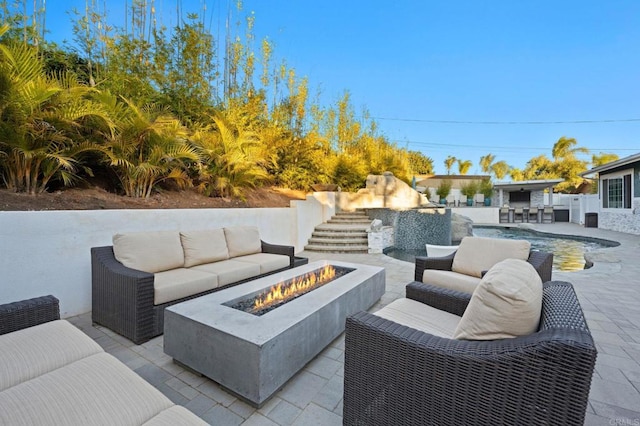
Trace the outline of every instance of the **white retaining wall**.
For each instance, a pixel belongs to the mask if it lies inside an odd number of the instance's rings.
[[[134,210],[68,211],[0,212],[0,304],[50,294],[60,299],[61,315],[67,317],[91,311],[91,280],[90,247],[111,245],[112,237],[115,233],[157,230],[192,230],[218,228],[237,225],[251,225],[258,226],[262,240],[276,244],[294,245],[297,252],[302,251],[315,226],[332,216],[336,208],[331,203],[330,197],[322,194],[309,197],[306,201],[292,201],[292,208]]]

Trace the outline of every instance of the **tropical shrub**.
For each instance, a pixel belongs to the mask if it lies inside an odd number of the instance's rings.
[[[79,156],[82,152],[98,149],[95,145],[81,138],[79,130],[88,116],[98,117],[109,128],[110,121],[101,105],[90,99],[91,89],[78,83],[74,75],[68,72],[48,76],[44,74],[41,61],[35,49],[25,44],[0,44],[0,171],[4,185],[14,191],[34,194],[44,192],[51,181],[58,179],[65,185],[71,185],[78,179],[77,172],[80,167]],[[9,29],[5,25],[0,28],[0,36]]]
[[[104,134],[106,141],[101,150],[106,156],[107,162],[117,176],[126,195],[135,198],[148,198],[158,183],[169,180],[176,182],[181,187],[192,185],[188,170],[190,164],[197,164],[200,160],[198,152],[187,143],[187,129],[164,108],[156,105],[147,105],[139,107],[129,100],[123,98],[119,101],[108,94],[102,94],[101,99],[110,107],[112,115],[117,121],[115,131]]]
[[[235,128],[222,114],[216,113],[212,117],[216,129],[208,128],[198,130],[191,140],[194,148],[199,154],[200,158],[198,179],[199,183],[197,187],[199,191],[209,196],[234,197],[243,197],[243,189],[249,187],[255,187],[271,179],[263,166],[265,159],[263,148],[259,136],[254,132]]]

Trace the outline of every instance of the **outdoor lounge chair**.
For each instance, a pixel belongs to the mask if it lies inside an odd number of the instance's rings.
[[[597,352],[571,283],[551,281],[543,284],[541,317],[537,331],[525,336],[495,340],[458,340],[436,336],[367,312],[361,312],[347,318],[345,340],[344,390],[343,425],[377,425],[583,425]],[[406,298],[425,304],[424,310],[462,315],[472,295],[415,282],[406,286]]]
[[[510,218],[509,217],[509,208],[508,206],[504,206],[500,208],[499,213],[499,222],[502,223],[508,223]]]
[[[524,222],[524,211],[522,207],[516,207],[514,210],[514,222]]]

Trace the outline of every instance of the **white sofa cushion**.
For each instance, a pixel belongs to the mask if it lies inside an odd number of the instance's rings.
[[[213,263],[195,266],[195,267],[189,269],[215,274],[218,278],[218,286],[222,286],[259,275],[260,273],[260,265],[253,263],[237,261],[233,259],[229,259]]]
[[[253,226],[237,226],[235,227],[228,227],[224,228],[225,236],[230,258],[257,253],[261,253],[262,249],[258,228]]]
[[[481,278],[483,271],[488,271],[492,266],[501,261],[509,258],[527,260],[529,256],[531,246],[530,242],[523,240],[511,240],[494,238],[472,237],[464,237],[461,242],[453,260],[452,271]]]
[[[84,426],[101,425],[139,425],[152,418],[158,413],[174,405],[168,398],[111,355],[106,353],[100,353],[82,359],[50,372],[14,386],[0,393],[0,425],[80,425]]]
[[[454,334],[454,338],[469,340],[494,340],[529,335],[538,329],[542,305],[542,282],[540,277],[533,266],[524,260],[514,259],[507,259],[497,264],[489,270],[476,289],[472,296],[470,301]]]
[[[184,253],[184,266],[189,267],[212,262],[229,259],[229,256],[224,231],[221,227],[220,229],[212,229],[197,231],[186,231],[180,232],[180,237]]]
[[[175,405],[164,410],[142,425],[145,426],[208,426],[209,424],[205,422],[190,411],[182,406]]]
[[[425,269],[423,273],[423,283],[432,284],[441,287],[470,294],[474,292],[481,280],[482,279],[474,276],[462,274],[456,272],[430,269]]]
[[[180,235],[178,231],[155,231],[153,232],[141,232],[122,234],[117,234],[113,236],[113,250],[116,259],[124,265],[130,268],[150,273],[154,273],[182,267],[184,266],[184,255],[180,239]]]
[[[160,272],[154,275],[154,304],[157,305],[173,301],[216,288],[219,284],[217,275],[198,270],[182,268],[178,268],[172,270]]]
[[[77,328],[65,320],[58,320],[6,334],[0,336],[0,392],[13,386],[64,366],[70,363],[95,354],[103,352],[102,348]]]
[[[435,336],[446,338],[451,338],[460,320],[460,317],[445,311],[439,310],[430,306],[408,298],[399,298],[389,304],[373,314],[399,324],[425,332]]]
[[[247,255],[234,258],[235,261],[247,262],[257,264],[260,266],[260,273],[263,274],[271,272],[280,269],[287,268],[290,264],[290,260],[289,256],[269,253],[257,253],[255,254]]]

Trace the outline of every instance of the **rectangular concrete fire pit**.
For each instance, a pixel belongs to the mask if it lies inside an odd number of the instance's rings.
[[[385,293],[385,277],[384,268],[336,261],[326,262],[315,262],[168,307],[165,312],[164,337],[164,351],[177,361],[210,378],[253,405],[259,407],[322,350],[344,331],[346,317],[356,312],[369,309]],[[320,268],[328,263],[353,270],[329,283],[282,305],[260,317],[231,307],[233,301],[268,288],[277,283]]]

